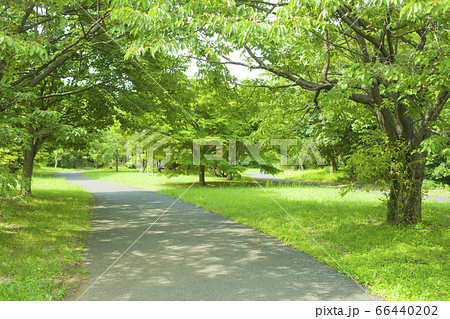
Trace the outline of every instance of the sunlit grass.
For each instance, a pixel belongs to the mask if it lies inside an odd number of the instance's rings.
[[[249,179],[238,180],[231,183],[223,179],[209,178],[209,186],[201,187],[196,184],[182,196],[182,200],[192,203],[214,212],[228,217],[282,240],[287,244],[314,256],[343,273],[347,272],[359,282],[371,289],[372,293],[393,300],[449,300],[449,239],[448,220],[450,213],[450,205],[446,203],[424,202],[423,207],[424,223],[413,228],[392,226],[384,223],[386,208],[380,200],[380,195],[363,192],[353,192],[341,198],[338,189],[289,185],[261,184],[261,188]],[[196,176],[182,176],[170,179],[164,176],[141,174],[132,171],[115,173],[106,171],[94,171],[82,174],[86,176],[155,190],[176,197],[180,196],[197,178]],[[337,266],[336,261],[344,268]]]
[[[331,183],[331,184],[348,182],[348,176],[347,172],[342,170],[330,174],[330,167],[325,167],[320,169],[315,169],[295,170],[291,169],[285,170],[276,175],[278,177],[297,181],[310,182],[316,182]]]
[[[36,172],[33,181],[33,196],[25,200],[17,198],[5,204],[2,209],[0,220],[0,300],[52,300],[64,298],[67,292],[73,288],[80,275],[76,270],[82,261],[81,254],[83,249],[86,232],[90,226],[90,205],[91,195],[81,188],[62,179],[52,178],[51,174],[62,170],[42,169]]]

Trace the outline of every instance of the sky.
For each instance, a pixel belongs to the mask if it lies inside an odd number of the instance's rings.
[[[243,66],[235,65],[227,65],[228,69],[229,69],[231,74],[241,80],[256,78],[263,72],[260,70],[254,70],[256,69],[251,70]],[[185,73],[187,76],[194,77],[197,71],[196,63],[193,59],[189,68]],[[232,60],[239,62],[244,62],[239,52],[236,51],[227,56]]]

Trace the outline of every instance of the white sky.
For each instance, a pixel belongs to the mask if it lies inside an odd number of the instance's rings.
[[[260,70],[251,70],[243,66],[228,64],[227,66],[233,76],[235,76],[240,80],[256,78],[260,76],[263,72]],[[185,73],[188,77],[194,77],[197,71],[196,63],[193,59],[189,68]],[[227,56],[232,60],[238,62],[244,62],[241,56],[240,52],[235,51]]]

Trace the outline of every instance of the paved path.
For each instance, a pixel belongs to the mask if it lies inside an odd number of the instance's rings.
[[[79,300],[375,300],[351,280],[320,263],[311,257],[283,244],[278,240],[222,216],[214,214],[196,206],[179,201],[174,204],[175,198],[142,189],[85,178],[77,172],[57,174],[85,188],[94,195],[95,201],[93,222],[85,252],[86,263],[85,268],[90,271],[88,282],[83,284],[78,294]],[[128,251],[124,253],[142,234],[142,236]],[[115,260],[124,254],[121,258],[112,266]],[[146,232],[150,225],[154,225]]]
[[[250,177],[256,179],[265,181],[269,181],[278,183],[291,184],[296,184],[309,186],[330,187],[339,187],[337,186],[324,186],[323,184],[311,182],[305,182],[286,179],[274,177],[274,176],[260,172],[251,172],[246,175]],[[441,202],[450,202],[450,198],[433,196],[425,196],[424,199],[425,200]],[[376,191],[370,191],[370,193],[379,194],[383,194],[382,192]]]

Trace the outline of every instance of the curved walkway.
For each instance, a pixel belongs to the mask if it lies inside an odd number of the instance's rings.
[[[269,174],[267,174],[260,172],[251,172],[246,175],[250,177],[256,179],[265,181],[269,181],[278,183],[291,184],[296,184],[308,186],[329,187],[338,187],[336,186],[324,186],[323,184],[311,182],[305,182],[286,179],[275,177]],[[433,196],[425,196],[424,199],[425,200],[441,202],[450,202],[450,198]],[[376,191],[370,191],[370,193],[379,194],[383,194],[382,192]]]
[[[84,256],[86,260],[85,269],[90,271],[88,281],[81,286],[75,299],[82,300],[376,300],[351,280],[309,256],[283,244],[278,240],[224,217],[168,196],[141,189],[83,177],[79,172],[57,174],[87,189],[95,198],[93,222]]]

